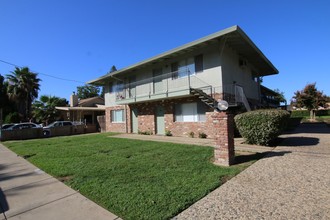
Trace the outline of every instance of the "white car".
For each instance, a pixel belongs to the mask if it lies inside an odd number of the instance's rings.
[[[22,129],[37,128],[41,128],[41,126],[37,124],[28,122],[24,123],[21,123],[15,124],[4,129],[2,130],[17,130]]]

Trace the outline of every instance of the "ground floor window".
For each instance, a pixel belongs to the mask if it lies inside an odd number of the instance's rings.
[[[111,113],[111,122],[115,122],[117,123],[124,122],[124,110],[112,110]]]
[[[175,107],[175,121],[180,122],[202,122],[206,120],[205,114],[206,110],[205,105],[202,103],[192,102],[194,103],[188,103],[176,104]]]

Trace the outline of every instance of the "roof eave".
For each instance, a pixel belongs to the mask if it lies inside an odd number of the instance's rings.
[[[268,66],[267,71],[264,70],[259,76],[265,76],[269,75],[278,74],[279,72],[275,67],[266,57],[245,33],[239,26],[236,25],[220,31],[199,39],[191,42],[170,50],[163,53],[150,58],[127,67],[112,73],[109,73],[96,79],[87,82],[88,84],[101,85],[105,84],[104,80],[108,79],[117,75],[134,69],[141,66],[155,61],[161,59],[165,59],[165,58],[178,52],[200,44],[226,35],[227,34],[235,32],[239,33],[240,36],[257,52],[261,59],[262,59],[266,62]]]

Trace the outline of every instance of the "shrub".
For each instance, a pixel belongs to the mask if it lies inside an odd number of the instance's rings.
[[[139,129],[138,134],[145,135],[152,135],[153,134],[152,131],[140,131]]]
[[[166,136],[173,136],[170,130],[166,130],[165,133]]]
[[[267,145],[281,134],[281,133],[286,127],[288,120],[290,116],[290,113],[284,110],[273,110],[260,110],[252,111],[241,114],[235,116],[235,122],[238,129],[240,133],[245,140],[248,144]]]
[[[201,132],[200,134],[199,132],[199,138],[207,138],[207,135],[205,133]]]
[[[4,123],[16,123],[20,122],[20,118],[18,113],[16,112],[11,112],[13,113],[9,113],[8,116],[7,114],[4,120]]]
[[[293,118],[297,118],[295,117],[299,118],[308,117],[310,116],[310,112],[307,110],[295,110],[291,112],[291,117]]]
[[[191,131],[189,134],[189,137],[194,138],[194,134],[195,136],[194,132]]]
[[[329,116],[330,114],[330,110],[320,110],[316,111],[316,116]]]

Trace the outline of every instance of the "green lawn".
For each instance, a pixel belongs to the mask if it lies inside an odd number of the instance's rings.
[[[114,138],[105,133],[101,134],[85,135],[22,141],[9,141],[3,143],[8,147],[46,172],[62,180],[68,185],[105,208],[124,219],[167,219],[174,216],[213,190],[231,177],[237,174],[248,165],[244,164],[226,168],[213,165],[211,161],[213,157],[213,149],[209,147],[204,147],[147,141],[143,141]]]

